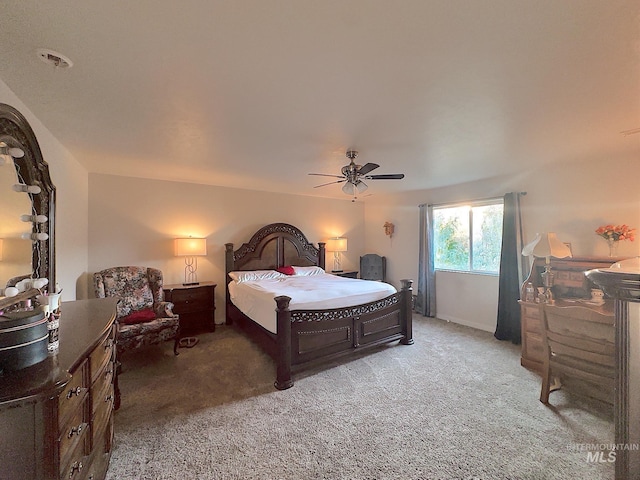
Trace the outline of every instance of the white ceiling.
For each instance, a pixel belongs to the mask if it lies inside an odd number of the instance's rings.
[[[619,157],[640,158],[640,134],[625,136],[619,132],[640,128],[640,2],[634,0],[162,0],[61,1],[4,0],[0,24],[0,77],[89,171],[255,189],[344,198],[339,185],[313,189],[325,179],[306,175],[310,172],[337,174],[346,163],[345,150],[351,146],[360,151],[359,163],[375,162],[382,166],[373,173],[406,173],[405,180],[371,181],[368,194],[432,188],[508,173],[542,163],[574,162]],[[60,52],[75,62],[71,69],[60,70],[41,62],[35,50],[44,47]]]

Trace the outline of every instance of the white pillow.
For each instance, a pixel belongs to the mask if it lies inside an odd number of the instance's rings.
[[[309,276],[316,275],[325,274],[325,271],[321,267],[315,266],[310,266],[306,267],[302,266],[293,266],[296,276]]]
[[[285,277],[285,275],[281,273],[274,270],[258,270],[254,271],[234,271],[229,273],[230,278],[236,282],[241,283],[247,281],[253,281],[269,279],[275,279]]]

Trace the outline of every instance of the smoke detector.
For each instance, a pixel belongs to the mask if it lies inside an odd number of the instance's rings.
[[[73,62],[67,57],[59,53],[49,49],[42,48],[37,50],[37,53],[40,59],[44,62],[54,66],[55,67],[64,69],[69,68],[73,66]]]

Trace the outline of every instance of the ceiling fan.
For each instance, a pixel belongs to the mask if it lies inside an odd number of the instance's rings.
[[[356,195],[364,192],[368,187],[364,180],[377,180],[400,179],[404,179],[404,174],[386,174],[372,175],[368,174],[380,166],[374,163],[368,163],[364,165],[359,165],[355,164],[354,159],[358,156],[358,152],[354,150],[348,150],[345,155],[350,159],[350,163],[341,169],[342,175],[337,175],[314,173],[309,173],[309,175],[321,176],[339,178],[339,180],[334,181],[315,186],[314,188],[340,183],[344,183],[341,190],[348,195],[353,195],[355,200]]]

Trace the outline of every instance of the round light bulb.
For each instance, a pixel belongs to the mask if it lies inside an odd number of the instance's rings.
[[[16,296],[19,292],[19,290],[15,287],[7,287],[4,291],[5,296],[8,297],[12,297]]]

